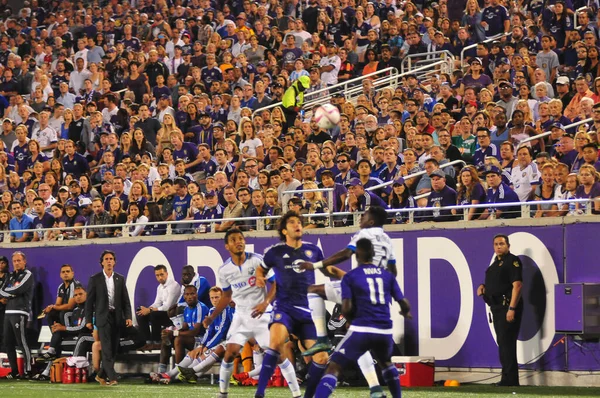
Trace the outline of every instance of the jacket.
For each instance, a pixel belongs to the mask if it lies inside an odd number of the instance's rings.
[[[34,284],[34,278],[32,274],[27,268],[21,271],[15,271],[9,275],[7,280],[4,285],[0,290],[0,296],[4,298],[8,298],[8,302],[6,306],[5,314],[16,314],[29,316],[31,310],[31,306]]]
[[[285,109],[297,107],[302,107],[304,100],[304,91],[310,87],[310,78],[307,76],[301,76],[298,80],[293,83],[285,92],[282,99],[282,104]]]
[[[73,311],[65,312],[63,318],[64,325],[66,326],[66,331],[72,333],[85,332],[89,335],[89,331],[86,327],[85,307],[85,303],[74,306]]]
[[[109,311],[108,292],[104,272],[102,271],[91,277],[88,283],[88,294],[85,307],[85,317],[89,324],[95,311],[96,316],[96,326],[102,327],[109,323]],[[115,272],[113,275],[114,281],[114,302],[116,322],[119,325],[128,319],[132,319],[132,309],[125,281],[125,277]]]

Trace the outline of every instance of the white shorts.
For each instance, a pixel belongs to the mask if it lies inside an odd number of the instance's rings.
[[[336,280],[334,281],[329,281],[324,284],[325,290],[326,299],[337,304],[342,304],[341,281],[342,280]]]
[[[259,318],[253,318],[250,313],[235,311],[227,339],[227,343],[236,344],[242,346],[252,337],[256,340],[260,347],[269,347],[270,338],[269,325],[271,316],[271,312],[266,312]]]

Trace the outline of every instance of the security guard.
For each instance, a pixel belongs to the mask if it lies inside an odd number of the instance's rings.
[[[510,253],[509,236],[499,234],[495,236],[493,241],[495,256],[494,261],[486,271],[485,283],[479,286],[477,292],[491,308],[493,322],[499,348],[499,353],[502,370],[502,377],[497,386],[519,386],[518,366],[516,348],[523,310],[523,303],[521,299],[522,281],[522,263],[518,257]]]
[[[285,92],[282,99],[282,104],[286,119],[287,128],[294,126],[297,115],[300,111],[304,103],[304,91],[310,87],[310,78],[307,76],[301,76],[298,80],[293,83]]]

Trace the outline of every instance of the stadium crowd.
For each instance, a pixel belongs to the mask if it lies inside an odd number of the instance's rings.
[[[82,229],[48,231],[44,229],[103,225],[86,231],[88,239],[122,235],[123,227],[105,225],[147,223],[126,227],[128,235],[161,235],[168,229],[160,221],[191,221],[174,225],[172,233],[224,232],[235,225],[243,230],[257,229],[256,221],[217,223],[222,218],[280,215],[290,209],[309,215],[309,228],[328,227],[330,211],[362,211],[375,204],[393,209],[491,203],[488,209],[468,209],[469,220],[518,216],[519,209],[494,208],[493,203],[537,201],[532,207],[535,218],[581,213],[586,204],[543,204],[552,199],[600,197],[598,135],[600,128],[599,27],[595,19],[598,4],[577,0],[521,1],[505,3],[498,1],[378,2],[348,0],[270,1],[233,0],[229,2],[148,0],[85,2],[32,0],[16,11],[2,1],[0,31],[0,112],[3,116],[0,138],[0,232],[14,242],[80,238]],[[404,57],[433,60],[435,51],[447,51],[460,60],[464,48],[465,62],[453,64],[453,72],[426,77],[406,74],[397,87],[374,87],[371,78],[362,79],[362,94],[348,101],[338,89],[331,89],[331,103],[339,107],[342,120],[331,130],[321,130],[310,117],[312,109],[302,109],[303,100],[329,93],[309,93],[390,67],[399,68]],[[448,221],[463,218],[460,212],[434,209],[421,211],[417,220]],[[333,188],[333,209],[322,192],[288,194],[288,190]],[[407,213],[392,214],[391,223],[407,222]],[[546,131],[553,134],[521,145],[521,141]],[[454,160],[466,161],[465,167],[443,165]],[[392,183],[384,188],[365,190],[383,182]],[[333,219],[333,225],[346,225],[350,220]],[[592,213],[600,212],[600,202],[594,202]],[[267,219],[264,228],[272,230],[274,223]],[[405,178],[424,169],[424,176]],[[496,41],[485,40],[505,33]],[[210,225],[197,220],[216,220]]]

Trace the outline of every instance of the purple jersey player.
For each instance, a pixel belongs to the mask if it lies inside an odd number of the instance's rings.
[[[255,397],[264,397],[267,384],[273,373],[277,362],[283,349],[291,334],[298,336],[304,347],[309,348],[315,344],[316,334],[310,311],[308,307],[307,288],[315,282],[314,271],[307,271],[300,268],[300,264],[306,262],[318,262],[323,260],[322,250],[316,245],[302,241],[302,234],[303,230],[301,217],[298,213],[290,211],[281,218],[278,230],[280,238],[283,242],[268,249],[265,254],[263,268],[256,269],[257,285],[264,282],[264,278],[269,269],[274,269],[277,287],[273,312],[270,327],[270,341],[265,353]],[[305,397],[312,397],[323,372],[329,356],[322,351],[312,357],[313,362],[308,372]]]
[[[394,344],[392,333],[392,322],[390,312],[390,305],[393,300],[399,303],[402,315],[408,318],[412,318],[408,301],[404,298],[394,275],[382,268],[372,264],[375,253],[374,247],[369,239],[361,239],[356,242],[356,258],[359,266],[346,274],[342,280],[342,312],[345,318],[351,322],[348,332],[342,341],[336,347],[326,371],[319,384],[316,393],[316,397],[329,397],[333,392],[337,383],[337,379],[343,368],[358,361],[369,349],[382,369],[383,377],[393,398],[400,398],[401,394],[398,370],[390,360]],[[375,396],[372,391],[371,397]],[[378,396],[383,396],[381,392]]]

